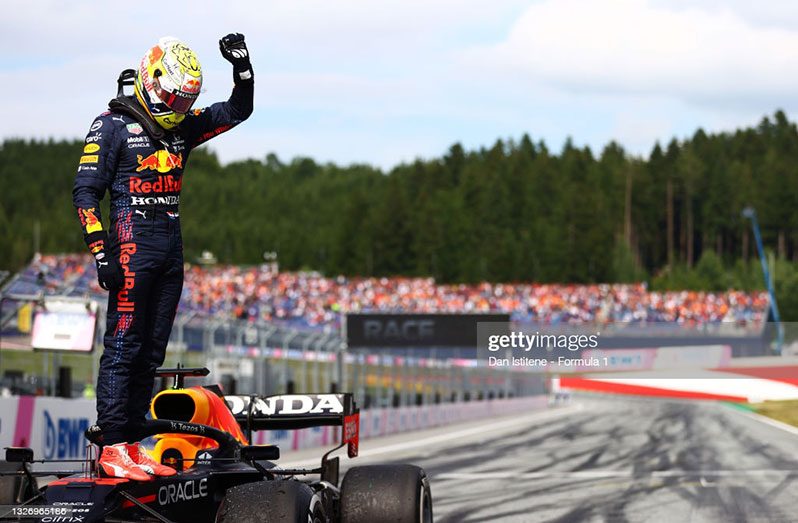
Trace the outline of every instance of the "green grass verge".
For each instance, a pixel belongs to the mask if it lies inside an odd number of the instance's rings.
[[[794,426],[798,426],[798,400],[785,400],[783,401],[768,401],[752,405],[754,412]]]
[[[724,401],[723,403],[730,407],[735,409],[749,412],[756,411],[755,407],[750,404],[746,403],[728,402]]]

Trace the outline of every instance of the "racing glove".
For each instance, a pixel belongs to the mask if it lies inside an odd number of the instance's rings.
[[[104,231],[98,231],[90,234],[86,237],[86,241],[94,258],[98,276],[98,284],[105,290],[111,290],[121,288],[124,284],[124,277],[120,266],[115,258],[106,251],[107,239],[107,233]]]
[[[233,65],[234,73],[234,80],[237,84],[241,81],[251,81],[253,77],[249,54],[245,41],[244,35],[237,33],[231,33],[219,40],[219,45],[222,56]]]

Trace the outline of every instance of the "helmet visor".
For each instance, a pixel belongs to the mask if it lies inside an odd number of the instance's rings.
[[[162,85],[160,90],[156,90],[159,97],[168,107],[177,113],[184,114],[188,112],[198,97],[198,94],[192,94],[186,93],[178,89],[171,92]]]

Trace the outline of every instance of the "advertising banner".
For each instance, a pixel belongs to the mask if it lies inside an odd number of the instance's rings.
[[[477,347],[477,324],[488,322],[509,325],[509,314],[348,314],[346,318],[347,343],[350,348],[425,347]]]
[[[53,300],[46,300],[44,310],[37,311],[33,325],[32,344],[35,349],[66,351],[91,352],[93,348],[96,322],[96,306],[89,306],[84,302]]]
[[[94,401],[85,399],[69,399],[50,397],[21,396],[0,399],[0,448],[8,446],[32,447],[36,459],[81,459],[85,457],[85,447],[88,443],[84,437],[84,432],[96,417]],[[79,464],[50,463],[36,465],[35,470],[65,470],[80,469]]]
[[[0,447],[17,446],[33,448],[35,459],[84,459],[87,442],[83,434],[96,418],[95,401],[86,399],[69,399],[49,397],[20,396],[0,399]],[[369,438],[509,414],[548,408],[548,396],[540,396],[461,403],[402,407],[394,409],[371,409],[360,412],[360,438]],[[285,451],[332,446],[340,439],[341,428],[328,426],[296,430],[255,431],[253,439],[255,444],[276,444]],[[80,463],[36,463],[34,470],[80,470]]]

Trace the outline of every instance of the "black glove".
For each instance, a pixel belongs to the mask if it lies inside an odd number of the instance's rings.
[[[121,288],[124,284],[124,278],[120,266],[114,257],[105,255],[99,258],[95,255],[95,261],[97,268],[99,285],[106,290],[113,290]]]
[[[245,41],[244,35],[237,33],[231,33],[219,40],[219,45],[222,56],[233,65],[234,71],[234,76],[236,83],[240,80],[247,81],[253,78],[249,54]]]
[[[104,231],[98,231],[87,236],[87,242],[91,252],[94,257],[97,270],[99,286],[106,290],[112,290],[121,288],[124,284],[124,276],[120,266],[115,258],[106,252],[107,236]]]

